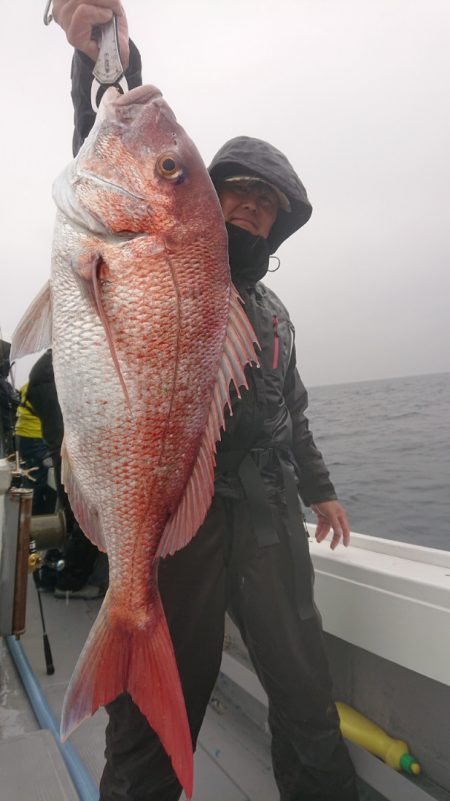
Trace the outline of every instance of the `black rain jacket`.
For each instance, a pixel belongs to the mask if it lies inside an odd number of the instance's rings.
[[[49,348],[37,361],[33,366],[30,372],[27,391],[27,397],[37,415],[41,420],[43,436],[51,455],[58,460],[63,438],[63,421],[56,390],[53,368],[52,352]]]
[[[248,269],[232,278],[245,304],[245,310],[257,335],[261,350],[258,356],[260,368],[247,368],[249,391],[242,391],[242,399],[233,398],[233,416],[228,415],[226,429],[218,448],[216,475],[216,493],[227,496],[242,495],[242,485],[238,473],[241,462],[250,451],[259,468],[269,500],[274,502],[284,491],[286,470],[294,476],[302,500],[307,505],[337,498],[321,454],[315,444],[305,416],[308,401],[307,393],[297,370],[293,326],[286,309],[274,292],[260,282],[267,269],[267,262],[263,268]],[[308,220],[312,211],[305,189],[286,157],[274,147],[264,141],[242,136],[228,141],[216,155],[208,169],[216,187],[224,176],[234,174],[251,174],[265,179],[279,188],[288,196],[292,212],[279,211],[268,241],[269,252],[273,253],[281,243]],[[93,62],[85,55],[76,50],[72,66],[72,95],[75,127],[72,152],[77,153],[93,124],[95,116],[90,101]],[[140,55],[131,41],[130,61],[126,76],[130,89],[142,84]]]

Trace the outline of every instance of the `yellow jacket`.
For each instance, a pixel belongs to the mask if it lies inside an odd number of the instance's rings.
[[[17,416],[15,429],[15,433],[17,436],[30,438],[38,438],[42,439],[42,428],[40,419],[35,415],[30,404],[29,403],[26,398],[26,394],[28,383],[26,383],[20,390],[21,402],[17,410]]]

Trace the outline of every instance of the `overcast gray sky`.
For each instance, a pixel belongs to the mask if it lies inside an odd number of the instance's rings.
[[[242,133],[266,139],[286,153],[306,186],[315,210],[309,223],[280,248],[281,269],[267,280],[288,306],[296,328],[299,368],[307,386],[450,370],[450,109],[449,100],[450,54],[450,3],[446,0],[258,0],[171,0],[124,0],[131,32],[143,55],[144,81],[157,85],[207,162],[226,139]],[[2,246],[0,327],[7,339],[27,306],[49,275],[54,208],[51,193],[52,181],[71,158],[72,115],[69,74],[72,51],[61,29],[53,23],[46,29],[42,22],[44,0],[3,4],[0,50],[2,93]],[[19,384],[26,376],[28,364],[24,359],[18,373]]]

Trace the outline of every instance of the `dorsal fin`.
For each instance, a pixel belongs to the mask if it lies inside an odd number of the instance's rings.
[[[174,553],[188,544],[204,520],[210,505],[214,489],[214,475],[216,443],[221,438],[220,429],[224,427],[224,407],[228,405],[231,412],[230,384],[233,383],[240,398],[240,387],[248,388],[244,370],[246,365],[251,363],[258,364],[254,344],[258,344],[256,336],[243,309],[242,303],[233,284],[231,290],[229,317],[222,358],[214,390],[206,427],[192,472],[179,505],[169,520],[167,524],[159,545],[157,556],[163,557]]]

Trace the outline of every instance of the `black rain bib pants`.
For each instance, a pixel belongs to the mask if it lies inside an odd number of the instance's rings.
[[[238,627],[257,674],[269,698],[269,722],[272,738],[273,770],[282,801],[357,801],[354,770],[340,732],[324,648],[320,618],[316,609],[305,620],[299,615],[293,576],[282,540],[261,547],[255,535],[246,501],[215,497],[205,522],[190,544],[184,549],[160,562],[159,585],[178,664],[193,741],[197,739],[210,697],[220,669],[224,632],[224,617],[227,610]],[[109,721],[106,732],[106,764],[101,783],[100,801],[178,801],[181,788],[157,736],[126,693],[107,706]]]

